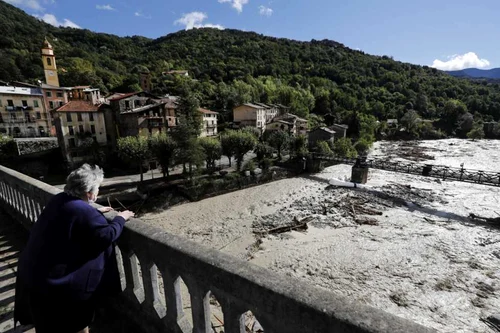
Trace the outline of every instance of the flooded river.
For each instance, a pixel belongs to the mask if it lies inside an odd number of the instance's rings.
[[[192,203],[180,205],[160,213],[144,215],[141,220],[154,225],[285,275],[296,277],[357,301],[374,306],[444,332],[492,332],[480,319],[500,311],[500,227],[468,218],[471,213],[486,217],[500,217],[500,188],[448,181],[370,169],[368,184],[373,188],[369,191],[335,188],[327,185],[330,178],[349,179],[351,166],[339,165],[325,169],[321,174],[284,180]],[[500,171],[500,141],[441,140],[420,142],[416,144],[387,142],[375,143],[372,156],[459,167],[463,162],[465,168]],[[254,232],[293,223],[304,218],[311,220],[307,232],[290,232],[259,238]]]

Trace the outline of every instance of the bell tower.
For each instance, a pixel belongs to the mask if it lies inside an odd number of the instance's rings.
[[[44,69],[45,75],[46,83],[50,85],[59,87],[59,82],[57,70],[56,61],[52,45],[48,41],[46,37],[42,47],[41,53],[42,57],[42,61]]]

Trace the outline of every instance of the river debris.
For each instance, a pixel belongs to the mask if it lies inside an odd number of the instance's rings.
[[[261,231],[255,230],[254,233],[263,236],[261,235],[274,234],[279,234],[292,231],[305,231],[309,228],[308,227],[307,223],[312,221],[314,218],[310,216],[300,220],[299,221],[297,217],[294,218],[294,224],[290,225],[281,226]]]
[[[496,332],[500,332],[500,313],[498,314],[492,315],[484,319],[482,317],[481,321],[482,321],[486,324],[492,329],[498,331]]]
[[[470,219],[482,221],[488,223],[495,224],[500,226],[500,217],[490,218],[481,216],[471,213],[469,215]]]

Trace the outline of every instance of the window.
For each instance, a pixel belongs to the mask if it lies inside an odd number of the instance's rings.
[[[27,107],[28,105],[28,104],[27,100],[22,100],[22,105],[23,107]]]
[[[50,57],[48,57],[46,58],[47,64],[48,66],[52,66],[52,61]]]
[[[68,113],[67,112],[66,117],[67,122],[72,122],[72,118],[70,113]]]
[[[36,117],[37,119],[41,119],[41,113],[40,112],[36,112]]]
[[[62,101],[57,102],[59,103],[59,107],[63,106],[64,104],[64,102]]]
[[[79,132],[82,133],[84,132],[84,126],[83,125],[79,125]]]
[[[0,98],[0,108],[2,105],[2,100]]]
[[[75,139],[74,138],[70,138],[68,141],[68,144],[70,148],[72,148],[76,147]]]
[[[52,93],[49,91],[46,92],[46,97],[50,97],[48,98],[52,97]]]
[[[9,106],[13,107],[14,105],[13,100],[7,100],[8,106]]]
[[[89,119],[90,121],[94,121],[94,114],[93,113],[89,113]]]
[[[30,116],[29,112],[25,112],[24,114],[25,120],[26,122],[30,122],[31,119]]]
[[[58,98],[63,98],[63,93],[61,92],[57,92],[56,95]]]
[[[130,108],[130,102],[129,101],[125,101],[125,108],[128,109]]]
[[[80,114],[79,112],[77,115],[77,121],[81,122],[82,120],[83,122],[82,116],[81,112]]]
[[[54,102],[53,101],[49,101],[49,107],[50,109],[54,109]]]
[[[44,126],[40,126],[38,127],[39,133],[41,136],[45,136],[45,131],[43,127]]]
[[[3,118],[1,112],[0,115],[0,123],[3,123]],[[0,133],[2,133],[1,131]],[[1,129],[0,128],[0,130],[1,130]]]
[[[12,120],[16,120],[17,118],[16,114],[15,113],[11,113],[10,115],[10,119]]]
[[[34,107],[38,108],[39,106],[38,100],[34,100]]]
[[[94,134],[96,133],[95,126],[96,125],[91,125],[91,133]]]
[[[68,126],[69,131],[69,135],[73,136],[74,134],[74,130],[73,126]]]
[[[93,140],[96,144],[97,143],[97,139],[96,136],[93,136]]]

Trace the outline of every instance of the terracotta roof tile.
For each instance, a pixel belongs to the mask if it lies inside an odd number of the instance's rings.
[[[70,101],[57,109],[56,108],[56,112],[96,112],[98,111],[101,104],[94,105],[92,102],[83,100],[72,100],[74,101]]]

